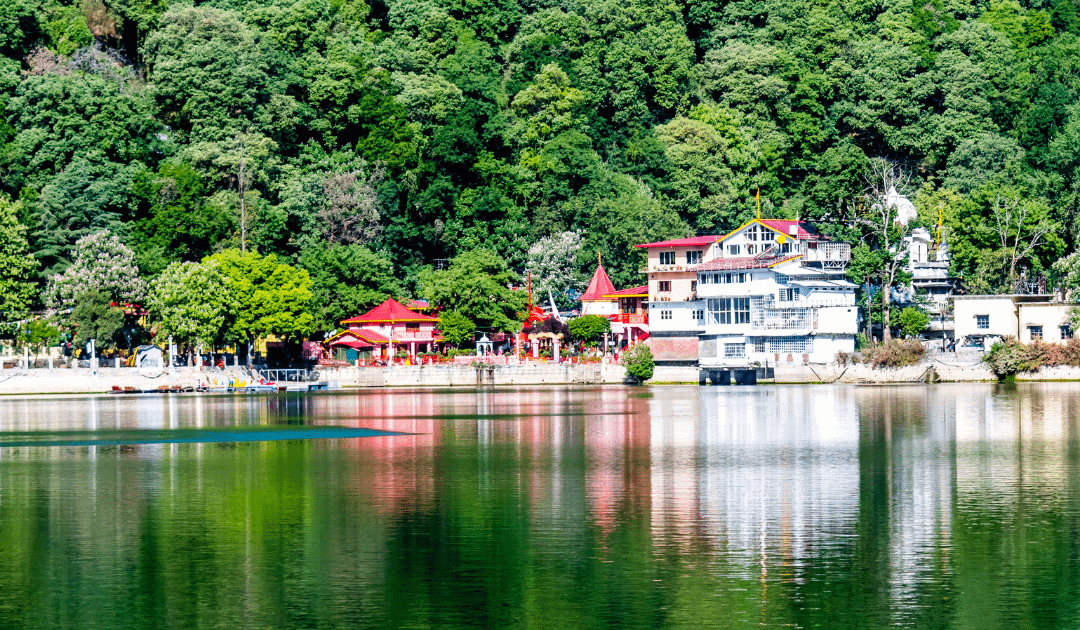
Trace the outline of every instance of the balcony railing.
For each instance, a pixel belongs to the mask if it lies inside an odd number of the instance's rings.
[[[811,308],[781,308],[768,310],[751,310],[751,320],[750,325],[752,331],[789,331],[812,330],[817,328],[817,309]]]
[[[617,323],[628,324],[633,324],[644,325],[648,324],[648,314],[624,313],[614,315],[612,321]]]
[[[841,269],[846,267],[851,258],[851,247],[849,243],[818,242],[811,242],[806,244],[806,248],[803,257],[803,263],[821,263],[823,268],[832,268]]]

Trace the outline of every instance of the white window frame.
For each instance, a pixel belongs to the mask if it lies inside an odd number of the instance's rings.
[[[724,343],[724,359],[731,359],[746,358],[746,343]]]

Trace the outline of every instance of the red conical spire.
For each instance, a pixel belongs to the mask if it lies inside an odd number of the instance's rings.
[[[598,266],[585,292],[581,297],[581,301],[613,301],[609,298],[605,298],[602,296],[614,293],[615,289],[601,263],[598,260]]]

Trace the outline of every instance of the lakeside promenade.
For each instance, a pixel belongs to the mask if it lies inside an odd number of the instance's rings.
[[[625,368],[615,364],[529,363],[518,365],[441,365],[333,368],[318,370],[318,380],[343,388],[412,387],[446,387],[623,384],[628,383]],[[169,369],[107,368],[43,369],[7,369],[0,371],[0,395],[108,393],[115,387],[129,387],[140,391],[203,386],[224,386],[230,381],[257,382],[248,371],[237,368],[222,369],[178,367]],[[981,362],[959,361],[951,354],[933,357],[917,365],[900,368],[874,369],[865,365],[810,364],[804,365],[783,365],[773,368],[775,378],[759,380],[759,384],[870,384],[956,382],[995,382],[998,378]],[[695,366],[662,366],[657,366],[648,385],[701,384],[701,370]],[[1080,381],[1080,367],[1057,366],[1017,375],[1016,381]]]

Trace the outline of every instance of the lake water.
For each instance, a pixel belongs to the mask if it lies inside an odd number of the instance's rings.
[[[469,390],[372,390],[307,395],[24,397],[0,398],[0,625],[2,628],[647,628],[1080,628],[1080,383],[1018,385],[497,388]]]

